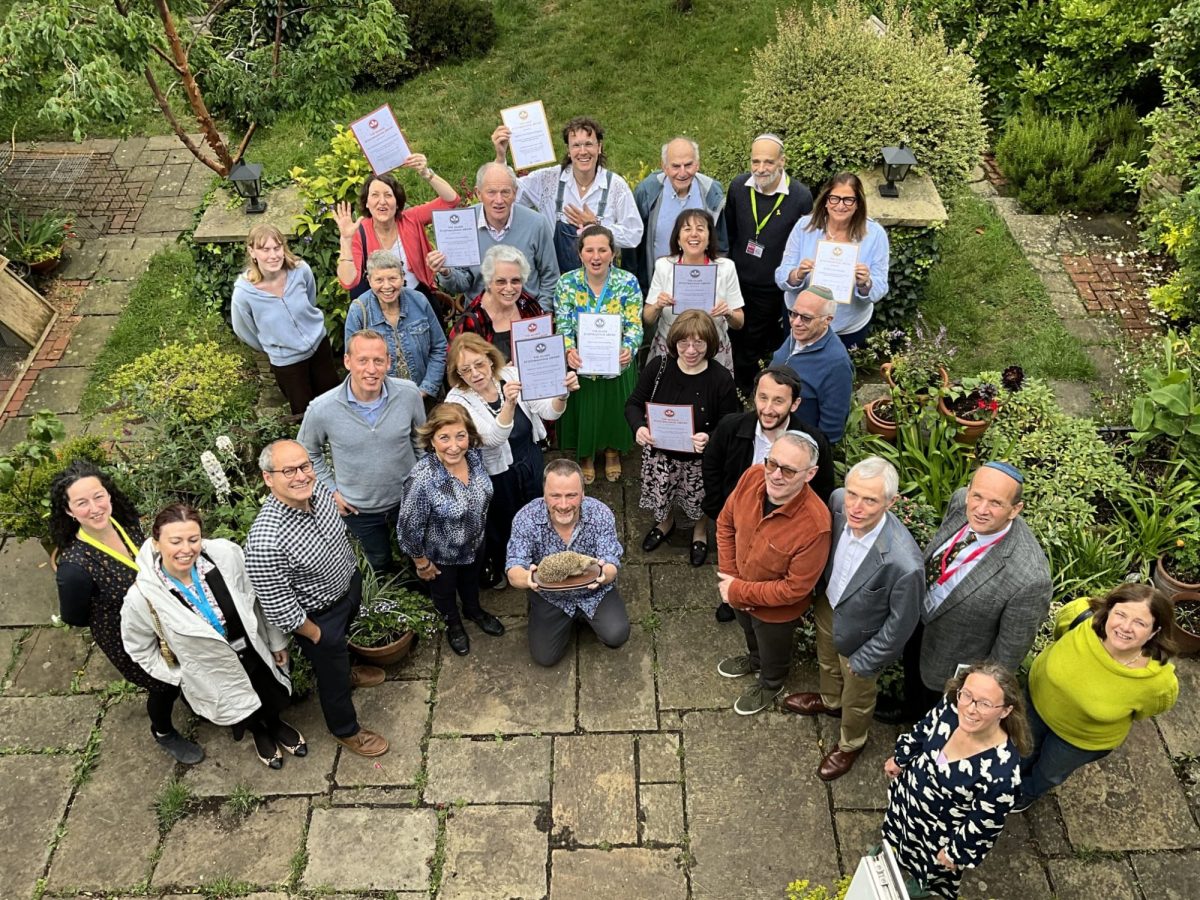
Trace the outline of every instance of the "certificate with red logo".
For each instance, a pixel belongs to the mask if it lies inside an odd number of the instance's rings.
[[[567,374],[564,337],[560,335],[549,335],[544,337],[513,343],[512,350],[520,384],[522,398],[527,401],[561,397],[568,393],[565,385]],[[519,323],[513,322],[514,328]]]
[[[432,221],[437,249],[445,255],[445,265],[457,267],[471,267],[478,266],[481,260],[478,241],[477,214],[474,208],[467,209],[437,210],[432,212]]]
[[[818,241],[809,286],[821,285],[829,289],[834,299],[840,303],[851,303],[855,284],[855,268],[858,258],[858,248],[856,244],[823,240]]]
[[[691,404],[677,405],[646,403],[647,425],[655,449],[695,453],[692,437],[694,430],[694,413]]]
[[[501,110],[502,123],[510,129],[510,148],[514,169],[521,170],[556,162],[556,156],[543,104],[541,100]]]
[[[511,323],[510,339],[512,343],[537,338],[549,337],[552,333],[552,314],[520,319]]]
[[[710,314],[716,303],[716,283],[717,265],[699,265],[675,264],[673,268],[673,285],[672,289],[673,309],[677,315],[689,309],[697,309]]]
[[[622,338],[622,318],[617,314],[579,312],[577,320],[576,344],[581,360],[580,375],[618,376],[621,372],[620,361]]]
[[[388,103],[351,124],[350,128],[363,151],[373,171],[377,175],[386,173],[402,165],[412,153],[408,146],[389,104]]]

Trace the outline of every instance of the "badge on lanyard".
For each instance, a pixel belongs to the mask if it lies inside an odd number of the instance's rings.
[[[765,248],[754,240],[748,240],[746,247],[746,253],[751,256],[758,258],[763,256]]]

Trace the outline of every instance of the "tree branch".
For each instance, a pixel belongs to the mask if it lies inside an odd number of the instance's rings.
[[[172,111],[166,96],[149,66],[145,66],[144,74],[157,104],[176,135],[190,152],[200,161],[222,176],[227,175],[227,172],[222,172],[218,165],[206,157],[200,148],[193,142]]]

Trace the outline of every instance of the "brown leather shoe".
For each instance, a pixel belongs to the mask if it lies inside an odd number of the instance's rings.
[[[370,687],[378,686],[385,681],[386,675],[383,669],[375,666],[363,665],[365,666],[353,666],[351,672],[351,688]]]
[[[828,782],[836,779],[846,774],[853,766],[855,761],[862,752],[862,748],[852,751],[844,751],[836,747],[830,753],[825,756],[818,768],[818,775],[821,780]]]
[[[841,710],[827,707],[824,703],[819,693],[809,692],[802,692],[789,695],[783,700],[783,706],[790,711],[807,716],[813,716],[823,714],[836,718],[841,718]]]
[[[356,734],[345,738],[334,736],[337,741],[352,752],[365,757],[377,757],[386,753],[389,748],[389,743],[382,735],[361,727]]]

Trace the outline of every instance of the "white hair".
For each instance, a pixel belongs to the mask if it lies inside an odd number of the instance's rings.
[[[404,267],[400,257],[390,250],[382,249],[372,252],[368,258],[366,268],[368,277],[379,271],[393,269],[403,273]]]
[[[898,492],[898,472],[892,463],[878,456],[869,456],[860,461],[850,468],[846,476],[848,481],[850,476],[865,479],[882,478],[885,496],[888,501],[892,500]]]
[[[686,141],[691,147],[694,154],[696,163],[699,164],[700,158],[700,149],[698,143],[694,140],[685,136],[677,136],[662,145],[661,152],[661,162],[664,169],[667,164],[667,151],[670,145],[677,141]]]
[[[805,451],[807,459],[806,466],[810,467],[817,464],[819,460],[819,451],[815,440],[808,434],[796,431],[786,431],[776,439],[771,448],[780,443],[786,442]]]
[[[497,162],[493,160],[485,163],[478,168],[475,181],[475,189],[478,191],[482,190],[482,186],[489,170],[494,167],[502,170],[508,175],[514,192],[519,191],[519,182],[516,174],[511,167],[505,164]]]
[[[531,272],[531,266],[523,252],[518,248],[502,244],[497,244],[488,249],[484,256],[480,266],[481,275],[485,284],[489,286],[494,277],[497,263],[514,263],[518,265],[521,273],[522,281],[527,281]]]

